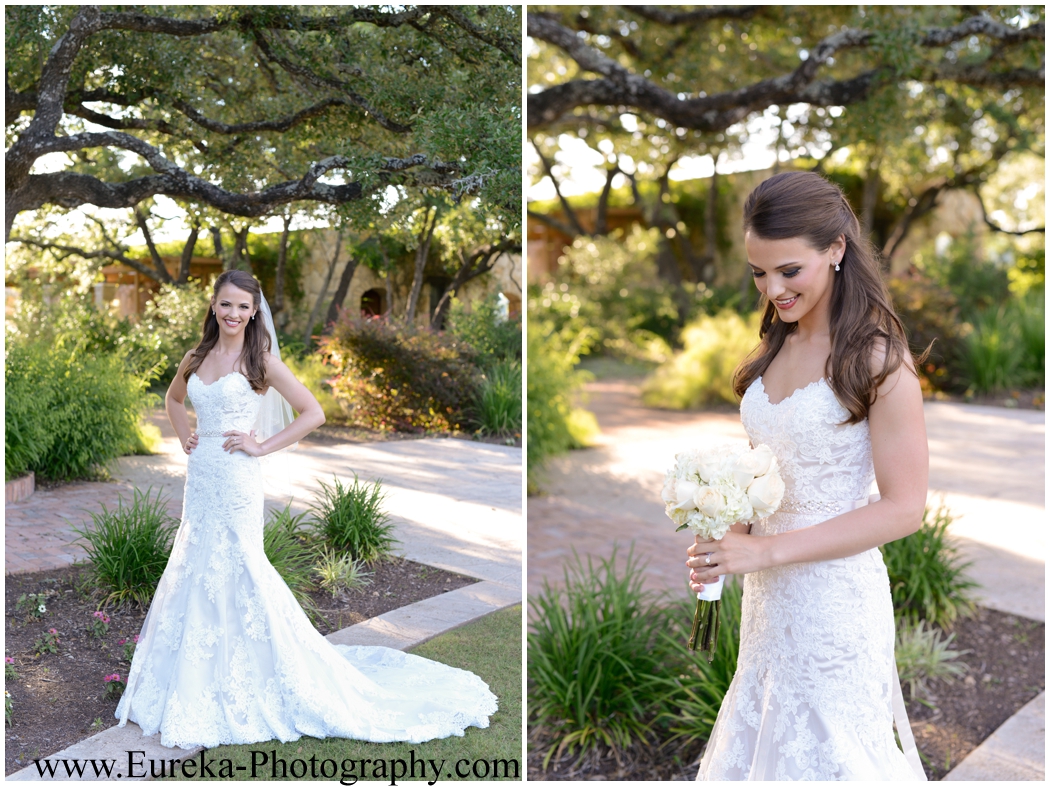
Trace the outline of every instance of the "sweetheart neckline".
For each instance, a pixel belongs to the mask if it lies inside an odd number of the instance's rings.
[[[219,377],[211,383],[205,383],[196,372],[193,372],[191,376],[196,378],[204,388],[209,388],[217,384],[224,379],[232,375],[236,375],[248,382],[250,388],[250,383],[245,375],[239,372],[232,371]],[[265,395],[265,393],[259,393],[252,389],[252,393],[260,397]]]
[[[827,384],[825,378],[823,377],[800,388],[796,388],[786,397],[775,403],[771,400],[764,386],[764,382],[761,375],[755,379],[761,388],[761,392],[765,399],[769,405],[775,407],[779,406],[795,396],[815,386],[819,386],[822,383]]]

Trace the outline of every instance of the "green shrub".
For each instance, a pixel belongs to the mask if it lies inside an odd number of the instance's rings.
[[[393,535],[393,526],[382,506],[385,496],[381,488],[381,480],[374,483],[361,482],[355,473],[353,483],[345,487],[336,476],[332,486],[320,482],[321,491],[317,495],[311,509],[313,516],[311,524],[319,538],[337,551],[349,553],[354,560],[370,563],[391,558],[394,545],[399,542]]]
[[[346,414],[336,398],[328,381],[335,371],[334,367],[328,364],[323,356],[317,353],[307,353],[300,356],[293,352],[285,352],[282,346],[282,359],[298,380],[306,386],[319,402],[325,415],[326,423],[340,423],[346,421]]]
[[[157,400],[146,390],[150,376],[131,371],[122,351],[92,355],[78,346],[28,344],[11,341],[8,348],[9,363],[5,371],[9,409],[6,419],[5,455],[10,450],[8,477],[14,469],[20,473],[31,470],[44,478],[62,480],[92,476],[114,457],[144,451],[146,436],[140,422],[143,411]]]
[[[723,590],[720,612],[720,629],[715,653],[711,661],[688,648],[687,643],[695,607],[695,599],[675,605],[666,610],[667,623],[663,636],[668,659],[660,673],[653,676],[664,696],[664,709],[656,720],[670,732],[670,740],[707,740],[736,670],[739,649],[742,591],[742,582],[730,577]]]
[[[659,230],[635,228],[630,234],[604,237],[579,237],[566,249],[554,278],[541,286],[530,286],[529,313],[551,322],[558,333],[571,343],[576,331],[587,330],[592,332],[590,339],[596,352],[629,359],[660,362],[666,358],[689,314],[701,307],[711,291],[704,287],[693,292],[667,284],[658,274],[656,259],[660,244]]]
[[[719,402],[737,403],[737,398],[732,390],[733,374],[737,366],[758,343],[759,313],[755,312],[745,319],[732,310],[724,310],[713,316],[702,315],[683,330],[682,337],[684,348],[654,373],[643,386],[643,400],[647,405],[672,409],[694,408]]]
[[[528,602],[533,611],[527,646],[529,678],[529,715],[552,735],[553,743],[545,758],[544,767],[553,755],[584,753],[600,745],[623,751],[636,741],[645,741],[661,697],[660,686],[651,677],[662,669],[664,658],[662,646],[663,615],[655,613],[651,597],[642,589],[642,571],[629,552],[623,571],[616,570],[615,554],[596,568],[589,556],[585,566],[577,555],[564,567],[564,588],[553,587],[545,581],[541,594]]]
[[[947,531],[954,518],[942,502],[934,512],[929,507],[924,511],[922,523],[919,530],[911,535],[880,547],[888,570],[895,617],[899,619],[924,620],[941,628],[950,629],[959,616],[970,616],[976,608],[968,592],[979,585],[963,575],[971,563],[960,561],[957,548],[950,542]]]
[[[179,287],[171,284],[162,284],[159,290],[145,305],[137,329],[144,338],[139,340],[156,345],[165,358],[164,366],[160,372],[158,382],[165,386],[170,383],[184,355],[198,343],[202,335],[201,330],[205,315],[209,307],[209,293],[199,288],[196,282],[192,281],[188,285]]]
[[[946,680],[963,675],[968,668],[965,663],[955,661],[963,652],[949,649],[955,634],[948,634],[946,639],[942,630],[932,626],[927,629],[925,620],[912,621],[905,619],[900,622],[897,629],[895,655],[899,678],[902,684],[907,686],[911,701],[928,693],[928,681],[934,679]]]
[[[159,491],[154,495],[151,487],[144,492],[134,488],[130,505],[118,494],[118,507],[112,512],[103,504],[101,513],[90,513],[94,526],[72,529],[88,543],[84,547],[91,565],[93,584],[106,593],[103,604],[137,602],[145,608],[155,592],[168,560],[178,522],[167,510],[165,495]]]
[[[1021,348],[1021,370],[1025,384],[1041,387],[1045,385],[1045,299],[1042,291],[1035,291],[1013,300],[1011,304],[1016,314],[1016,320]]]
[[[49,382],[51,378],[51,356],[42,349],[9,340],[7,346],[5,373],[5,481],[24,475],[40,466],[57,434],[51,424],[54,389]]]
[[[978,314],[973,321],[973,330],[964,338],[963,359],[968,381],[973,389],[980,392],[996,391],[1021,384],[1020,371],[1023,358],[1023,349],[1016,334],[1017,326],[1010,310],[1005,305]]]
[[[520,434],[522,425],[522,374],[520,361],[509,359],[495,362],[485,371],[475,407],[477,414],[476,423],[480,432],[484,434],[503,435]]]
[[[473,302],[469,312],[459,299],[453,297],[450,306],[446,330],[457,339],[471,346],[476,354],[477,361],[482,368],[487,368],[498,362],[522,358],[522,325],[520,319],[500,319],[498,295],[493,294],[485,298]]]
[[[263,534],[263,545],[266,558],[285,582],[302,607],[310,612],[315,611],[313,602],[308,593],[314,588],[313,577],[313,565],[316,554],[315,549],[310,546],[304,532],[307,514],[303,513],[295,516],[291,515],[291,502],[284,509],[270,512],[264,525]]]
[[[917,369],[927,389],[963,391],[967,385],[964,374],[957,359],[962,353],[964,330],[959,321],[958,308],[955,297],[948,288],[915,271],[904,276],[892,278],[888,283],[894,307],[904,325],[910,347],[916,355],[921,355],[932,342],[932,348],[926,362]]]
[[[597,431],[597,425],[591,413],[572,407],[572,394],[582,386],[585,376],[573,368],[579,357],[581,343],[586,339],[586,334],[578,334],[573,344],[566,346],[550,323],[542,323],[530,318],[527,329],[528,353],[527,376],[527,467],[531,480],[546,458],[586,444]]]
[[[332,335],[323,340],[323,349],[336,367],[330,383],[334,395],[343,404],[352,424],[383,431],[456,430],[468,424],[473,416],[471,409],[480,380],[474,364],[473,350],[452,336],[395,324],[381,318],[353,318],[347,313],[335,323]]]

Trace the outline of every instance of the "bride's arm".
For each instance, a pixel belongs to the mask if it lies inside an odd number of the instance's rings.
[[[165,400],[165,407],[169,420],[177,435],[185,453],[189,454],[197,444],[197,438],[190,428],[188,414],[184,403],[187,392],[186,380],[184,374],[192,354],[191,350],[185,354],[166,393]]]
[[[260,451],[254,455],[267,455],[295,443],[325,423],[325,416],[319,403],[307,387],[300,382],[282,361],[270,354],[266,355],[266,379],[268,384],[276,389],[288,402],[298,414],[297,418],[288,426],[259,445]]]
[[[743,574],[779,565],[835,559],[854,555],[913,533],[920,527],[927,496],[929,463],[928,448],[919,381],[906,362],[879,387],[877,399],[869,410],[869,425],[875,474],[881,497],[876,502],[810,527],[765,537],[754,537],[730,532],[720,541],[690,548],[690,554],[713,552],[712,560],[718,567],[713,569],[701,567],[702,559],[690,559],[694,584],[728,573]]]

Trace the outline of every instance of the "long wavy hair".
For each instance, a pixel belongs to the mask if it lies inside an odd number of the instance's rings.
[[[865,419],[883,381],[910,355],[904,327],[893,308],[877,262],[877,253],[863,234],[855,214],[839,187],[813,172],[789,172],[771,176],[752,191],[744,206],[744,230],[766,240],[801,238],[813,249],[823,253],[841,234],[847,243],[839,271],[833,275],[829,314],[831,351],[825,365],[825,379],[842,405],[851,413],[846,423],[857,423]],[[773,304],[766,298],[760,329],[761,344],[736,368],[733,388],[739,397],[757,377],[764,373],[798,323],[781,321]],[[880,343],[886,352],[880,372],[872,373],[872,358]]]
[[[266,387],[265,374],[265,354],[271,350],[270,336],[260,318],[247,320],[244,330],[244,343],[238,361],[243,373],[254,391],[261,391]],[[204,319],[201,340],[192,352],[184,377],[187,382],[216,344],[220,335],[216,317],[210,307]],[[216,300],[223,285],[229,284],[250,294],[257,313],[261,302],[261,288],[259,283],[252,275],[240,270],[228,270],[219,275],[213,286],[213,295]]]

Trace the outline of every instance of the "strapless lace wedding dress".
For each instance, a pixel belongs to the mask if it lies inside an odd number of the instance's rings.
[[[258,460],[242,452],[224,453],[222,433],[232,429],[249,432],[261,401],[244,376],[234,372],[207,386],[192,374],[187,387],[198,417],[199,445],[189,454],[182,521],[175,538],[172,552],[140,634],[125,691],[115,712],[121,726],[131,719],[148,735],[160,733],[162,745],[184,747],[296,740],[301,736],[354,738],[373,742],[406,741],[415,743],[464,733],[465,726],[487,727],[498,702],[486,684],[474,674],[389,648],[333,646],[312,626],[285,583],[265,557],[263,547],[264,489]]]
[[[723,701],[696,780],[925,780],[908,725],[894,662],[894,622],[887,572],[878,548],[848,558],[782,566],[744,576],[738,669]],[[741,404],[741,419],[753,445],[767,444],[777,457],[787,491],[778,512],[753,526],[752,534],[762,536],[803,528],[866,504],[874,475],[868,422],[842,425],[848,415],[824,379],[799,390],[775,405],[769,400],[760,376],[747,390]],[[896,721],[907,756],[895,744],[893,726]]]

